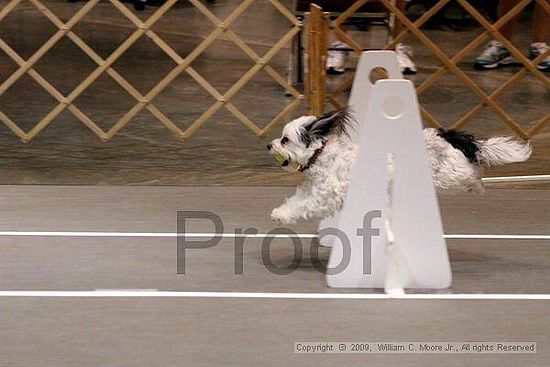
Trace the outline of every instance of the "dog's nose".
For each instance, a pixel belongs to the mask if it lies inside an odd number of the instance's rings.
[[[269,142],[266,146],[267,150],[271,150],[272,146],[271,142],[270,144]]]

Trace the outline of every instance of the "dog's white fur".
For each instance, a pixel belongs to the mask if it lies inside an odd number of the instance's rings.
[[[315,116],[303,116],[285,125],[281,138],[273,140],[268,146],[270,153],[281,156],[285,159],[285,169],[295,171],[300,165],[305,166],[318,148],[326,141],[326,146],[315,162],[304,172],[306,176],[303,184],[298,187],[295,194],[287,199],[283,204],[272,211],[271,217],[274,221],[285,224],[291,224],[301,219],[322,218],[335,214],[342,206],[346,193],[350,177],[350,170],[356,156],[357,148],[348,135],[337,129],[330,132],[325,136],[310,136],[310,141],[304,142],[304,134],[309,134],[308,129],[320,119]],[[476,155],[477,162],[472,164],[461,151],[455,148],[443,138],[438,135],[438,131],[432,128],[426,128],[423,132],[434,184],[439,189],[478,190],[482,189],[481,182],[482,167],[524,161],[528,159],[531,153],[531,144],[517,141],[509,137],[497,137],[486,140],[477,140],[479,150]],[[350,120],[349,114],[346,119]]]

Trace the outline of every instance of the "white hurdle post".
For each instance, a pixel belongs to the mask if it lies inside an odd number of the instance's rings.
[[[366,114],[367,104],[370,98],[374,85],[370,80],[370,75],[373,69],[380,67],[386,69],[389,79],[403,79],[395,52],[391,51],[367,51],[362,53],[357,66],[356,75],[354,79],[348,103],[350,112],[354,117],[356,121],[359,121],[358,116]],[[338,225],[339,212],[331,217],[322,220],[319,225],[320,232],[324,228],[334,228]],[[330,247],[333,239],[329,237],[320,238],[320,245]],[[359,134],[360,126],[355,130],[350,131],[350,137],[356,144]]]
[[[366,100],[354,94],[356,115],[361,129],[357,138],[358,154],[352,173],[347,195],[336,227],[346,235],[349,243],[337,241],[333,244],[327,271],[327,281],[330,287],[382,288],[388,293],[399,294],[405,288],[446,288],[450,286],[452,276],[435,192],[427,159],[418,104],[414,87],[410,81],[402,79],[388,79],[377,81]],[[358,73],[356,78],[367,79],[368,75]]]

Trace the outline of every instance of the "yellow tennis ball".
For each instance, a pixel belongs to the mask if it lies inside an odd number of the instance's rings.
[[[274,155],[275,160],[279,163],[283,163],[286,159],[284,156],[277,154],[278,155]]]

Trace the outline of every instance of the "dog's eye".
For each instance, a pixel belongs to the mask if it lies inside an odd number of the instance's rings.
[[[283,137],[281,140],[281,144],[283,144],[283,145],[287,143],[289,140],[287,137]]]

